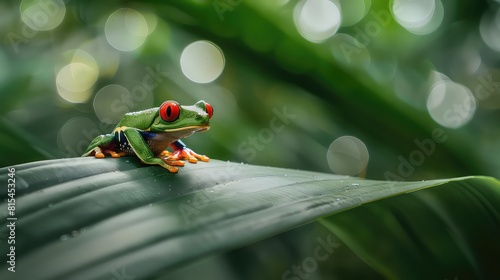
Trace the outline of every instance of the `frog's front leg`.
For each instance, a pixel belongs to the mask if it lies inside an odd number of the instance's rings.
[[[147,164],[156,164],[161,166],[171,172],[175,173],[179,170],[176,167],[169,165],[163,160],[159,158],[155,157],[155,156],[139,132],[134,128],[125,128],[123,132],[128,141],[130,146],[139,159],[143,162]]]
[[[173,160],[181,160],[186,159],[191,163],[197,163],[198,159],[204,162],[208,162],[209,160],[208,156],[198,154],[192,150],[188,148],[187,147],[182,141],[178,140],[170,144],[170,146],[173,150],[172,154],[167,151],[162,152],[162,155],[164,155],[168,156],[168,159]]]

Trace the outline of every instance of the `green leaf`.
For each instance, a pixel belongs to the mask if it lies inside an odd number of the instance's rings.
[[[500,249],[495,238],[499,233],[499,214],[500,190],[498,181],[487,177],[472,177],[421,182],[384,182],[313,172],[238,164],[213,160],[208,163],[188,164],[175,175],[157,166],[145,166],[133,157],[100,160],[89,157],[36,162],[15,166],[16,193],[15,228],[16,279],[119,279],[124,275],[141,279],[164,276],[188,265],[195,265],[189,271],[198,273],[199,278],[207,278],[197,261],[224,253],[253,248],[270,256],[277,253],[271,248],[257,245],[274,236],[279,238],[294,228],[298,230],[319,219],[343,241],[350,248],[384,277],[397,278],[408,275],[440,276],[453,271],[479,277],[491,274],[494,267],[484,261],[499,255]],[[294,254],[295,258],[276,264],[268,263],[275,269],[268,269],[261,279],[280,279],[287,268],[308,255]],[[251,258],[229,262],[235,267],[259,269]],[[317,232],[306,231],[296,236],[294,240],[317,240]],[[9,279],[8,263],[1,261],[0,279]],[[9,171],[5,168],[0,170],[0,181],[7,183]],[[320,263],[327,266],[340,262],[336,256]],[[4,200],[0,207],[6,219],[8,203]],[[9,228],[2,226],[0,236],[7,236]],[[0,189],[1,197],[7,198],[7,187]],[[1,259],[6,257],[6,246],[1,246]],[[355,275],[357,267],[346,274]],[[421,270],[424,264],[429,266],[429,270]],[[447,265],[439,268],[444,260]]]
[[[497,240],[500,235],[500,193],[497,179],[488,178],[468,178],[470,179],[450,182],[438,188],[396,197],[365,205],[344,213],[327,218],[321,222],[340,238],[368,263],[388,279],[453,279],[456,275],[457,279],[494,279],[500,275],[500,270],[496,261],[500,255],[500,244]]]

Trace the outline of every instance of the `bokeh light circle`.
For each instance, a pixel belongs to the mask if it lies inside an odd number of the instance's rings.
[[[306,39],[312,42],[322,42],[335,34],[340,26],[341,22],[341,15],[338,1],[333,2],[329,0],[302,0],[294,7],[294,23],[299,33]]]
[[[95,137],[100,134],[97,125],[89,119],[84,117],[76,117],[67,121],[61,128],[58,133],[57,142],[59,149],[65,153],[69,157],[81,156],[84,152],[89,144],[93,139]]]
[[[464,125],[470,121],[474,115],[476,108],[476,101],[471,91],[467,87],[449,80],[441,80],[434,84],[427,99],[427,108],[430,115],[436,122],[445,127],[450,128],[458,128]]]
[[[87,101],[92,94],[92,88],[99,76],[99,72],[95,63],[95,65],[79,62],[72,62],[60,69],[56,77],[56,85],[59,95],[66,100],[73,103],[82,103]]]
[[[97,61],[96,60],[93,55],[92,55],[88,52],[81,49],[70,49],[60,54],[60,58],[56,63],[56,71],[59,71],[65,66],[72,63],[82,63],[97,71],[98,67]]]
[[[399,23],[405,27],[411,27],[422,26],[426,24],[431,18],[434,12],[435,8],[435,0],[420,0],[416,1],[412,0],[393,0],[392,10],[394,17]]]
[[[105,25],[105,32],[106,38],[110,45],[119,50],[124,51],[131,51],[136,49],[143,45],[149,33],[148,24],[144,16],[136,10],[128,8],[121,8],[111,14],[108,18]]]
[[[94,57],[99,70],[100,76],[108,78],[113,77],[116,73],[118,69],[120,62],[120,56],[118,52],[112,47],[109,44],[104,36],[98,36],[100,37],[93,38],[87,41],[80,46],[80,51],[84,51],[92,54],[92,57]]]
[[[219,77],[223,70],[225,65],[225,59],[222,50],[212,42],[201,40],[192,43],[185,47],[180,58],[180,64],[183,74],[189,79],[198,83],[208,83],[213,81]]]
[[[135,102],[133,97],[129,90],[124,87],[120,85],[115,84],[111,84],[104,87],[99,90],[96,94],[94,98],[93,105],[95,113],[102,123],[114,124],[118,123],[125,113],[132,112],[136,106],[137,108],[137,102]]]
[[[34,30],[43,31],[47,31],[55,29],[56,27],[60,25],[64,18],[66,13],[66,8],[65,4],[63,0],[23,0],[20,5],[20,9],[21,17],[22,21],[28,26]]]
[[[343,136],[336,139],[329,147],[327,153],[327,160],[330,168],[335,174],[354,176],[359,174],[366,169],[369,159],[369,153],[365,144],[358,138],[351,136]]]
[[[485,44],[493,50],[500,52],[500,8],[495,12],[487,11],[482,17],[480,22],[479,29],[481,37]]]
[[[146,21],[148,28],[148,35],[149,35],[154,32],[158,24],[158,19],[156,15],[154,13],[150,12],[144,12],[146,13],[142,13]]]
[[[393,0],[392,7],[392,12],[395,19],[399,24],[410,32],[419,35],[429,34],[434,31],[440,26],[444,16],[444,8],[440,0],[421,0],[417,1],[411,0]]]

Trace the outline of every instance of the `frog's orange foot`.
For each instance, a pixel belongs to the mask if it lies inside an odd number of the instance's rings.
[[[174,151],[169,157],[170,159],[175,160],[184,159],[190,162],[191,163],[197,163],[198,159],[204,162],[208,162],[209,160],[208,156],[198,154],[190,149],[188,148],[182,148],[184,149],[179,149]]]
[[[161,152],[160,156],[159,156],[163,161],[169,165],[180,166],[184,166],[185,164],[186,163],[182,160],[178,160],[177,158],[173,158],[171,152],[164,150],[166,151]]]
[[[104,158],[105,156],[105,154],[111,155],[111,157],[116,158],[121,158],[119,157],[124,156],[127,154],[124,152],[118,152],[118,153],[114,151],[110,150],[101,150],[100,148],[96,148],[95,151],[95,158]]]
[[[104,153],[103,153],[100,151],[96,152],[95,153],[95,158],[104,158],[105,157]]]
[[[104,151],[104,152],[110,155],[114,158],[121,158],[119,157],[124,156],[127,155],[123,152],[120,152],[118,153],[114,151],[108,150]]]
[[[169,157],[164,156],[160,156],[160,160],[161,159],[168,165],[177,166],[181,166],[181,167],[185,165],[185,162],[181,160],[176,160]]]
[[[173,166],[168,165],[168,167],[166,168],[169,172],[173,173],[177,173],[178,172],[178,168]]]

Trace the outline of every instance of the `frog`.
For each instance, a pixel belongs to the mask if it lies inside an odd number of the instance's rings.
[[[191,163],[196,163],[200,160],[207,163],[210,159],[205,155],[201,155],[188,148],[180,139],[188,137],[195,133],[208,131],[210,127],[210,120],[213,115],[213,107],[207,102],[200,100],[191,106],[181,105],[177,102],[172,100],[167,100],[157,107],[140,111],[126,113],[119,122],[111,133],[97,136],[91,142],[81,157],[93,156],[97,158],[105,158],[107,154],[113,158],[119,158],[123,156],[136,156],[146,165],[158,165],[173,173],[179,172],[177,166],[184,166],[186,160]],[[166,149],[172,149],[172,153]]]

